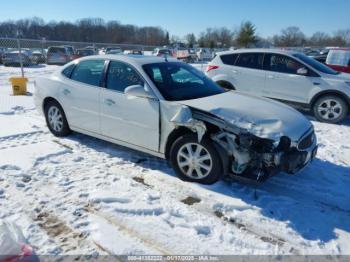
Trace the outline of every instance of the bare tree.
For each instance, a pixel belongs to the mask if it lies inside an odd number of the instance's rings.
[[[53,21],[46,23],[40,18],[34,17],[35,18],[22,19],[15,21],[10,21],[0,22],[0,37],[17,37],[39,39],[45,38],[51,40],[74,41],[103,42],[139,44],[152,45],[162,45],[167,43],[167,32],[159,27],[139,27],[132,25],[124,25],[116,21],[105,22],[102,18],[86,18],[78,20],[74,23],[62,21],[59,22]]]
[[[307,42],[308,42],[308,45],[315,46],[327,46],[330,42],[331,37],[327,34],[323,32],[317,32],[313,34]]]
[[[196,43],[196,38],[194,34],[192,33],[188,34],[185,36],[185,38],[186,40],[189,48],[193,48]]]
[[[341,42],[345,45],[350,45],[350,28],[346,29],[344,29],[336,31],[334,35],[335,38],[338,38],[338,40],[342,39],[341,40],[340,42]]]
[[[281,35],[277,36],[279,35],[274,36],[274,43],[276,46],[289,47],[303,46],[306,42],[306,38],[304,34],[300,29],[300,28],[295,26],[291,26],[286,28],[281,31]]]
[[[207,28],[205,32],[200,33],[198,40],[198,44],[202,47],[208,47],[212,48],[221,47],[228,47],[232,45],[233,41],[233,32],[228,29],[224,27],[220,27],[222,28]]]

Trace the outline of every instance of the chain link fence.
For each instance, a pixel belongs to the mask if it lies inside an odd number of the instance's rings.
[[[23,68],[34,66],[40,64],[64,64],[76,58],[88,55],[101,54],[105,54],[106,50],[113,50],[124,53],[142,53],[147,55],[151,55],[156,46],[130,44],[101,43],[87,42],[54,41],[26,39],[8,38],[0,38],[0,66],[2,65],[6,67],[19,67],[23,78],[24,72]],[[58,57],[54,59],[53,56],[60,56],[61,58]]]

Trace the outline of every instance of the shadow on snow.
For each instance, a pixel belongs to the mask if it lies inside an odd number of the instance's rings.
[[[250,205],[258,207],[263,216],[279,221],[287,222],[288,226],[295,231],[305,239],[310,240],[319,240],[323,242],[327,242],[333,239],[337,238],[335,230],[338,229],[350,232],[350,193],[349,189],[350,181],[350,168],[344,166],[336,165],[327,161],[315,159],[314,162],[298,174],[293,176],[282,173],[270,178],[269,180],[262,184],[237,182],[238,181],[221,181],[209,186],[201,186],[205,189],[232,197],[240,199]],[[153,170],[161,171],[166,175],[175,176],[173,170],[168,166],[167,161],[133,150],[94,138],[79,134],[74,134],[67,139],[78,142],[100,152],[108,154],[112,157],[117,157],[141,167]]]

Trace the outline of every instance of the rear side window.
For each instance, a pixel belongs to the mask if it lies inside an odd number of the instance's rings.
[[[117,91],[122,92],[128,87],[134,85],[144,85],[144,82],[137,72],[136,73],[135,69],[128,65],[124,63],[115,61],[111,61],[109,65],[106,82],[106,88],[108,89]]]
[[[104,65],[105,61],[103,60],[87,60],[79,63],[75,68],[70,79],[80,82],[94,86],[100,86],[101,81],[103,73]]]
[[[171,54],[170,50],[159,50],[159,54],[165,54],[170,55]]]
[[[304,65],[293,59],[289,57],[284,55],[274,54],[267,54],[265,60],[265,66],[266,70],[274,71],[275,72],[291,74],[297,74],[298,69],[305,67]]]
[[[51,47],[53,48],[49,48],[48,53],[65,53],[66,51],[66,49],[65,48],[55,47]]]
[[[68,78],[70,78],[72,74],[73,69],[74,71],[75,65],[76,64],[73,64],[65,68],[62,72],[62,74]]]
[[[235,65],[241,67],[249,68],[254,69],[262,69],[263,65],[264,54],[262,53],[242,53],[244,54],[240,54],[237,60]]]
[[[221,59],[224,64],[229,65],[234,65],[237,59],[238,55],[239,54],[227,54],[229,55],[224,55],[220,56]]]
[[[74,54],[74,49],[71,47],[67,47],[66,46],[65,51],[70,54]]]

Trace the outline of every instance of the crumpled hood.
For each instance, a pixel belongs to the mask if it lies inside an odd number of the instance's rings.
[[[203,98],[184,101],[180,101],[184,105],[210,113],[224,120],[228,123],[245,130],[258,137],[272,139],[278,142],[281,136],[287,136],[293,141],[298,141],[312,126],[311,122],[300,113],[294,109],[281,103],[268,99],[256,97],[232,91],[217,95]]]

